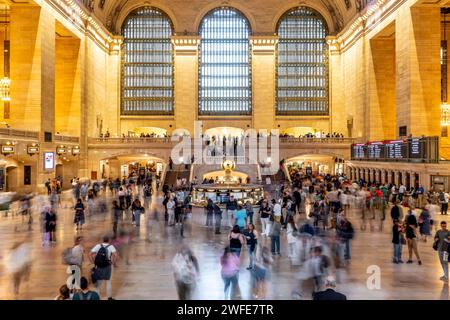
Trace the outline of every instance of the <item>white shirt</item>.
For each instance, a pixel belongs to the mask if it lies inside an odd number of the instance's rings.
[[[281,216],[281,205],[278,203],[276,203],[273,208],[274,215],[277,216]]]
[[[402,184],[399,188],[399,193],[404,193],[406,191],[406,187],[403,185]]]
[[[116,249],[114,246],[108,243],[103,243],[101,244],[97,244],[91,251],[91,253],[96,253],[100,250],[101,246],[107,247],[108,255],[108,259],[111,259],[112,254],[116,253],[117,250]]]

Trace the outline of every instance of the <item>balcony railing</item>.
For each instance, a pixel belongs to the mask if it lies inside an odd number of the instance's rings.
[[[55,136],[55,141],[62,142],[79,143],[79,137],[72,136],[56,135]]]
[[[39,137],[39,132],[22,130],[19,130],[7,128],[0,128],[0,135],[4,136],[8,136],[12,138],[23,138],[38,139]]]
[[[94,144],[117,144],[128,143],[132,144],[139,143],[168,143],[172,142],[170,137],[160,137],[162,138],[154,137],[125,137],[121,138],[89,138],[87,143]],[[313,144],[320,143],[335,143],[350,144],[355,143],[356,139],[352,138],[342,138],[338,137],[326,138],[306,138],[284,137],[280,137],[280,143],[309,143]],[[204,146],[207,143],[203,142]],[[267,138],[270,139],[270,137]]]

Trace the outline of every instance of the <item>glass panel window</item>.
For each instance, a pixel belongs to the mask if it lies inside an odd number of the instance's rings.
[[[122,54],[122,78],[121,115],[168,115],[173,114],[174,97],[173,92],[173,46],[171,42],[172,30],[172,23],[165,14],[157,9],[149,7],[144,7],[138,9],[130,14],[124,24],[122,30],[124,40]]]
[[[289,10],[280,20],[277,31],[279,37],[277,61],[276,106],[277,115],[327,115],[329,106],[328,77],[328,46],[326,42],[328,31],[324,20],[316,11],[305,7],[301,7]]]
[[[231,8],[219,8],[209,13],[203,20],[200,27],[201,40],[199,58],[199,115],[246,115],[251,114],[252,103],[251,88],[251,64],[249,38],[250,28],[247,19],[239,12]]]

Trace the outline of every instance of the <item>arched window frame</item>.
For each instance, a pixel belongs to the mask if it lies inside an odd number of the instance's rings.
[[[202,19],[199,25],[198,33],[201,38],[199,47],[198,64],[198,111],[199,115],[212,116],[229,115],[227,116],[252,115],[252,65],[251,54],[250,37],[252,33],[251,25],[248,19],[242,12],[235,8],[231,7],[218,7],[208,12]],[[217,12],[223,10],[230,10],[236,13],[244,20],[247,27],[246,31],[247,35],[246,44],[247,55],[246,53],[247,62],[243,63],[245,65],[241,67],[240,71],[247,69],[247,72],[242,75],[244,85],[237,86],[236,88],[241,88],[242,92],[238,96],[230,97],[226,95],[227,85],[222,86],[210,91],[218,97],[208,99],[203,93],[208,86],[201,83],[204,81],[205,72],[204,68],[207,68],[213,62],[204,62],[203,57],[206,56],[204,45],[205,45],[205,39],[202,35],[202,29],[206,20]],[[222,75],[220,79],[216,78],[216,82],[218,81],[227,82],[226,77]],[[229,78],[238,77],[233,72],[229,72]],[[224,70],[222,71],[227,71],[225,63],[221,63]],[[234,89],[228,87],[231,95]],[[210,106],[205,105],[206,102],[210,102]],[[232,52],[240,53],[239,49]],[[214,101],[217,110],[214,110]],[[240,104],[245,103],[243,108]],[[216,41],[221,41],[218,37]],[[225,43],[226,39],[221,39]],[[228,82],[234,83],[230,79]],[[237,63],[233,65],[236,67]],[[247,96],[243,93],[246,92]]]
[[[145,60],[145,57],[150,57],[159,50],[149,50],[142,46],[141,48],[144,53],[140,59],[135,56],[129,56],[133,60],[138,59],[138,61],[131,61],[127,60],[126,45],[132,41],[124,37],[124,41],[122,45],[121,78],[121,115],[174,115],[174,51],[171,37],[174,32],[173,24],[170,18],[165,12],[158,8],[149,6],[144,6],[133,10],[127,17],[122,25],[121,31],[123,36],[129,22],[134,18],[139,19],[139,12],[147,10],[152,10],[158,12],[165,23],[160,25],[161,29],[165,27],[166,22],[170,29],[170,36],[162,38],[152,37],[149,31],[149,38],[140,38],[140,33],[136,39],[142,39],[141,44],[157,44],[161,45],[159,60]],[[160,69],[160,76],[153,77],[137,72],[131,72],[127,74],[127,67],[135,66],[138,67],[139,63],[144,68],[151,68],[154,66],[153,74]],[[133,88],[138,88],[142,92],[132,97],[127,94],[127,90],[133,90]],[[135,82],[138,77],[145,77],[138,86],[134,86],[129,79],[133,79],[134,76]],[[150,104],[149,106],[145,107],[146,104]]]
[[[277,115],[293,115],[306,116],[310,115],[315,116],[329,115],[329,54],[328,45],[326,41],[326,37],[329,33],[329,29],[326,21],[320,13],[309,7],[302,6],[293,8],[284,13],[278,22],[276,32],[279,37],[277,48],[276,63],[276,104],[275,109]],[[319,38],[304,38],[302,42],[300,38],[284,38],[280,37],[280,25],[288,19],[290,14],[300,10],[305,10],[313,14],[314,18],[323,26],[324,37],[320,39],[323,45],[323,63],[316,63],[312,62],[308,67],[308,62],[301,62],[295,63],[281,62],[280,46],[288,43],[303,44],[308,43],[307,39],[319,40]],[[311,81],[306,82],[307,77],[300,75],[296,77],[292,74],[286,77],[286,81],[294,79],[298,82],[294,85],[290,84],[281,86],[280,69],[289,65],[301,67],[302,63],[305,68],[312,68],[309,73],[309,78],[320,82],[319,78],[310,73],[318,68],[323,67],[325,72],[320,73],[324,83],[314,87],[323,89],[325,97],[319,99],[312,89],[306,89],[313,87]],[[288,91],[288,88],[297,88],[302,87],[302,83],[304,86],[304,97],[297,96],[289,97],[289,94],[281,95],[282,90]],[[281,101],[291,102],[290,106],[284,106],[280,108]],[[313,55],[303,55],[306,57],[313,58]],[[320,106],[315,103],[319,101],[322,102]],[[291,93],[295,91],[291,89]],[[321,26],[318,23],[317,27]],[[301,19],[297,19],[299,22]]]

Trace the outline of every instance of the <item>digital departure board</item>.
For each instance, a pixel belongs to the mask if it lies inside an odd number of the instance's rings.
[[[425,151],[423,147],[423,143],[421,139],[419,138],[410,138],[409,140],[408,138],[409,152],[409,158],[417,159],[424,158],[425,156]]]
[[[406,159],[408,158],[407,151],[407,145],[405,141],[403,140],[393,140],[389,141],[385,141],[385,147],[386,151],[385,156],[386,159]]]
[[[369,142],[367,146],[367,155],[368,159],[383,159],[384,157],[384,153],[385,147],[383,142]]]
[[[366,144],[354,144],[352,147],[352,155],[354,159],[366,159],[366,152],[367,148]]]
[[[422,137],[420,138],[413,138],[394,140],[390,140],[371,142],[364,144],[353,144],[351,149],[352,153],[352,160],[369,161],[381,161],[408,162],[435,163],[439,161],[439,137]]]

